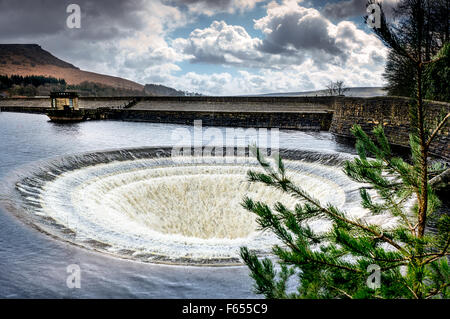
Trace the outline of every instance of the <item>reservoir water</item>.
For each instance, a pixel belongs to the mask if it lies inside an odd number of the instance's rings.
[[[50,237],[27,224],[0,206],[0,298],[251,298],[258,297],[252,293],[253,281],[249,278],[247,268],[243,266],[215,267],[206,267],[154,264],[122,259],[75,246],[69,243]],[[194,130],[191,126],[113,121],[90,121],[79,123],[62,125],[49,122],[46,116],[42,115],[11,113],[2,112],[0,116],[0,183],[6,184],[6,180],[11,173],[28,164],[60,156],[113,149],[141,147],[171,147],[174,142],[172,138],[174,130],[181,129]],[[334,153],[352,153],[352,147],[338,143],[328,132],[306,132],[281,130],[279,134],[280,148],[303,150],[312,150],[324,153],[324,157]],[[78,264],[81,270],[81,289],[69,289],[66,284],[67,265]],[[3,191],[0,195],[0,200],[7,201],[9,195]],[[217,128],[223,132],[227,129]]]

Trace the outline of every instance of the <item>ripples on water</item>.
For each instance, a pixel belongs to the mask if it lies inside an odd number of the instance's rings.
[[[252,285],[246,267],[231,267],[209,268],[157,265],[123,260],[87,251],[60,241],[56,241],[24,224],[8,213],[0,211],[0,297],[107,297],[214,298],[237,298],[256,297],[251,293]],[[150,146],[171,146],[175,141],[171,141],[171,134],[174,129],[188,126],[142,123],[105,121],[60,125],[48,122],[46,116],[14,113],[0,113],[0,142],[1,148],[0,175],[5,180],[10,171],[18,169],[21,165],[56,156],[98,150]],[[280,131],[280,147],[294,149],[312,149],[323,152],[349,152],[350,147],[336,143],[329,133],[309,133],[293,131]],[[142,191],[141,195],[145,197],[157,187],[167,189],[172,187],[171,192],[184,192],[185,185],[174,176],[162,183],[149,185],[133,176],[123,177],[132,179],[125,186],[125,194],[136,193],[136,186]],[[82,289],[69,290],[66,285],[66,266],[74,263],[80,265],[82,272]],[[190,238],[189,229],[169,219],[145,226]],[[79,203],[80,207],[88,206],[93,210],[99,203],[80,188],[75,191],[79,196],[88,196]],[[242,171],[241,166],[225,171],[221,168],[213,168],[222,178]],[[96,184],[82,184],[86,187],[99,187],[95,190],[102,194],[104,185],[115,181],[110,179]],[[212,182],[204,175],[197,185],[200,192]],[[223,238],[228,231],[224,225],[225,229],[214,229],[211,237]],[[248,229],[236,229],[235,239],[253,231],[251,222]],[[122,208],[135,219],[142,218],[128,206]],[[53,196],[63,190],[54,184],[47,187],[55,187],[48,195]],[[231,191],[240,196],[245,191],[239,186]],[[223,187],[226,193],[231,185],[218,183],[217,187]],[[153,205],[159,205],[170,197],[158,199]],[[127,201],[134,200],[125,196],[121,205],[127,205]],[[65,210],[57,208],[54,212],[63,214]],[[198,207],[212,203],[205,202]],[[208,227],[206,223],[199,227]],[[109,201],[114,201],[115,194]],[[150,211],[148,206],[143,211]]]

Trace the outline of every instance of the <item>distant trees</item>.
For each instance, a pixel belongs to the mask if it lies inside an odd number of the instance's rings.
[[[68,85],[64,79],[59,79],[52,77],[40,76],[0,75],[0,91],[7,92],[7,95],[12,96],[35,96],[39,95],[46,96],[50,95],[50,92],[57,91],[73,90],[79,92],[80,96],[130,96],[145,95],[144,91],[125,89],[127,88],[118,88],[97,83],[91,82],[83,82],[77,85]]]
[[[36,87],[30,84],[24,86],[15,84],[8,90],[9,95],[12,96],[26,96],[30,97],[35,96],[37,95],[37,91]]]
[[[426,67],[424,74],[424,86],[425,98],[431,100],[436,100],[441,101],[450,102],[450,88],[449,84],[450,78],[450,43],[447,43],[441,50],[439,53],[440,59]]]
[[[327,95],[333,96],[336,95],[340,96],[345,95],[343,94],[349,90],[350,89],[345,86],[344,81],[339,80],[335,82],[331,81],[326,85],[326,91]]]
[[[4,75],[0,75],[0,89],[9,89],[15,85],[24,86],[31,85],[35,87],[46,84],[57,84],[66,85],[66,81],[63,79],[57,79],[53,77],[37,76],[30,76],[10,75],[12,76]]]
[[[420,35],[417,27],[413,21],[415,13],[411,10],[414,0],[401,0],[394,12],[397,40],[403,47],[416,47],[420,37],[423,41],[423,49],[420,53],[423,59],[428,61],[439,52],[450,39],[449,35],[450,29],[449,22],[450,0],[424,0],[423,5],[424,9],[423,28],[420,28]],[[415,66],[410,60],[394,50],[390,50],[387,61],[384,76],[387,82],[386,88],[389,95],[405,96],[412,97],[415,93],[415,84],[416,80]],[[426,98],[436,100],[449,101],[448,95],[439,91],[446,88],[435,85],[442,82],[444,85],[450,81],[449,72],[436,72],[437,68],[430,64],[427,68],[433,69],[433,77],[424,78],[424,91]],[[450,68],[447,58],[446,63],[439,62],[439,68]],[[432,78],[434,83],[428,83]]]
[[[18,95],[23,96],[34,96],[39,94],[38,88],[43,86],[62,87],[66,87],[66,81],[63,79],[57,79],[53,77],[37,76],[27,76],[13,75],[9,76],[5,75],[0,75],[0,90],[7,91],[10,96],[14,96]]]
[[[342,95],[350,89],[346,87],[345,86],[343,81],[336,81],[335,84],[335,90],[337,94],[337,95],[341,96]]]
[[[145,86],[145,90],[136,90],[125,88],[119,88],[98,83],[85,81],[76,85],[70,85],[63,79],[59,79],[52,77],[40,76],[0,75],[0,92],[3,92],[10,96],[48,96],[51,92],[69,90],[77,91],[82,96],[89,97],[112,96],[135,96],[156,95],[179,96],[200,96],[202,95],[194,92],[180,91],[160,85],[149,84]]]
[[[333,96],[334,94],[334,82],[330,81],[326,86],[326,94],[330,96]]]

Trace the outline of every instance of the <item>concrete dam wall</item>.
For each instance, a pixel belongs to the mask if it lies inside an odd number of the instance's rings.
[[[409,140],[409,106],[413,101],[407,98],[392,97],[359,98],[349,97],[122,97],[118,98],[80,98],[79,102],[80,108],[84,109],[88,117],[95,119],[113,119],[117,120],[183,124],[191,125],[194,120],[202,120],[204,126],[264,127],[271,128],[306,130],[321,130],[330,131],[337,136],[351,138],[350,128],[354,124],[360,124],[368,133],[376,125],[383,124],[388,138],[393,144],[401,146],[408,146]],[[0,111],[43,113],[50,105],[50,99],[46,98],[0,99]],[[440,131],[431,147],[431,153],[450,160],[449,124],[448,123]],[[428,101],[426,118],[434,125],[441,114],[445,114],[450,111],[450,104]]]
[[[329,130],[331,123],[333,110],[330,106],[331,99],[288,98],[230,97],[209,97],[155,98],[142,98],[133,106],[110,115],[110,118],[126,120],[184,124],[192,124],[194,120],[202,120],[202,124],[208,126],[260,127],[305,130]]]

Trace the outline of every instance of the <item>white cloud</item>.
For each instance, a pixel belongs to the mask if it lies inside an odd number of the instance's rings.
[[[207,94],[249,94],[273,91],[296,91],[320,89],[329,81],[343,79],[351,86],[382,86],[382,75],[387,51],[379,39],[359,29],[353,22],[345,21],[335,24],[326,19],[317,9],[302,7],[298,1],[287,0],[280,3],[273,1],[267,5],[267,15],[254,22],[255,28],[261,30],[265,35],[263,39],[250,36],[242,26],[229,25],[223,21],[215,21],[207,28],[194,30],[187,39],[176,39],[174,47],[180,52],[186,55],[194,63],[205,63],[236,67],[239,71],[237,76],[218,74],[211,76],[191,73],[180,80],[180,85],[187,83],[184,89],[203,92]],[[170,79],[170,83],[174,83],[175,79]]]
[[[287,69],[282,70],[264,69],[251,71],[249,70],[240,70],[237,75],[232,75],[228,72],[208,74],[200,74],[193,72],[178,76],[170,74],[165,75],[166,79],[162,84],[171,85],[182,90],[198,92],[209,95],[234,95],[257,94],[273,92],[296,92],[323,89],[329,81],[344,80],[347,86],[381,86],[381,74],[384,68],[374,68],[374,70],[369,68],[351,67],[343,67],[335,65],[331,65],[326,69],[321,69],[315,65],[314,61],[309,59],[300,65],[295,65]]]
[[[302,7],[299,1],[286,0],[280,3],[273,1],[267,5],[267,15],[253,22],[255,27],[264,33],[264,38],[252,37],[241,25],[230,25],[223,21],[213,21],[209,27],[194,29],[187,38],[178,38],[168,44],[163,37],[150,39],[133,39],[139,43],[148,43],[143,51],[138,54],[130,52],[127,61],[122,64],[135,72],[132,76],[146,82],[154,82],[172,86],[179,89],[213,95],[254,94],[272,92],[285,92],[321,89],[331,80],[335,81],[343,78],[348,86],[382,86],[382,76],[386,51],[382,43],[373,35],[360,30],[353,22],[345,21],[335,24],[331,22],[316,9]],[[227,72],[208,74],[192,72],[181,74],[177,63],[185,60],[197,63],[213,64],[237,68],[237,75]],[[138,71],[139,64],[145,67]]]
[[[255,65],[255,63],[260,65],[263,61],[263,53],[259,52],[257,48],[261,45],[262,41],[258,38],[252,38],[242,26],[227,25],[224,21],[214,21],[208,28],[202,29],[194,29],[187,39],[175,39],[176,45],[183,53],[188,55],[193,63],[200,62],[237,65],[248,63]]]

